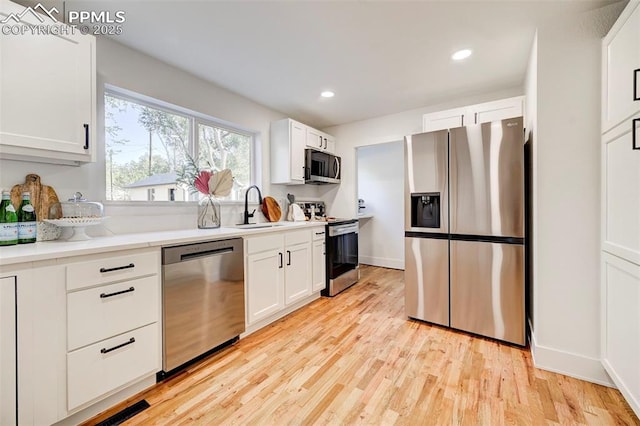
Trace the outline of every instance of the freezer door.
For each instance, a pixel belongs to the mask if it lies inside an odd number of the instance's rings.
[[[452,129],[450,131],[450,166],[451,192],[450,197],[451,221],[450,226],[452,234],[520,237],[524,237],[524,149],[522,117]]]
[[[405,231],[423,231],[435,233],[448,233],[448,130],[417,134],[405,137]],[[419,203],[420,212],[431,215],[433,206],[437,206],[437,215],[439,219],[432,224],[419,226],[421,222],[415,223],[416,206],[413,206],[414,222],[416,226],[412,226],[412,201]]]
[[[405,307],[407,316],[413,318],[447,326],[449,325],[449,248],[447,239],[411,238],[405,238]]]
[[[522,245],[469,241],[454,241],[450,241],[451,247],[451,327],[521,345],[525,345],[524,280],[524,249]]]

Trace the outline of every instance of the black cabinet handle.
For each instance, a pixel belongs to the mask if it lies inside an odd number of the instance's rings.
[[[108,349],[104,348],[102,348],[100,352],[103,354],[105,354],[115,350],[131,344],[135,342],[135,338],[132,337],[126,342]]]
[[[102,293],[100,294],[100,298],[106,298],[111,297],[122,294],[135,291],[135,287],[131,287],[128,289],[112,293]]]
[[[474,114],[474,124],[478,124],[478,120],[477,118],[478,114],[476,111]]]
[[[322,136],[319,136],[319,138],[320,142],[319,147],[322,148],[323,141],[322,140]]]
[[[634,69],[633,84],[633,100],[635,101],[639,101],[640,99],[640,93],[638,92],[638,88],[640,76],[640,68],[635,70]]]
[[[124,266],[122,266],[111,268],[100,268],[99,272],[104,273],[131,268],[133,268],[136,266],[132,263],[129,264]]]
[[[640,124],[640,118],[637,118],[632,120],[632,149],[635,150],[640,150],[640,144],[638,140],[638,128]]]
[[[279,269],[283,268],[283,255],[280,251],[278,254],[279,254]]]
[[[87,150],[89,149],[89,124],[85,124],[87,123],[83,124],[85,132],[85,140],[84,149]]]
[[[292,265],[291,264],[291,253],[288,249],[287,251],[288,258],[287,265],[288,266]]]
[[[326,233],[324,232],[315,232],[315,235],[323,235]]]

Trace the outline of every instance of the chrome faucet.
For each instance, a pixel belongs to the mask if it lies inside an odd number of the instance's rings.
[[[245,193],[244,213],[244,217],[243,224],[249,224],[249,218],[253,217],[256,210],[255,208],[250,214],[248,211],[248,197],[249,191],[253,188],[257,189],[259,199],[259,203],[262,204],[262,196],[258,186],[254,185],[250,185],[247,189]]]

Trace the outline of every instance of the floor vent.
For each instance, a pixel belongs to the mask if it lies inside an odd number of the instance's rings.
[[[145,400],[141,400],[117,413],[105,420],[97,424],[96,426],[113,426],[118,425],[127,420],[133,417],[139,413],[150,407],[149,403]]]

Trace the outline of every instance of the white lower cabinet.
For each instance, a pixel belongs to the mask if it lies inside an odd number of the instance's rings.
[[[18,425],[49,425],[67,417],[66,395],[67,391],[66,362],[66,296],[65,269],[64,265],[37,266],[16,272],[17,282],[16,302],[17,312],[18,369]]]
[[[284,308],[284,278],[282,246],[282,237],[269,236],[260,238],[266,238],[272,245],[265,251],[248,254],[246,267],[247,297],[247,324],[249,325],[280,311]],[[252,245],[255,240],[248,240],[247,244],[250,251]]]
[[[640,311],[638,307],[640,303],[640,266],[603,252],[602,275],[602,361],[603,365],[631,406],[637,413],[640,408]]]
[[[157,349],[159,336],[158,323],[154,323],[144,327],[113,337],[71,352],[67,354],[68,372],[68,407],[70,411],[82,405],[114,390],[142,376],[157,372],[160,361],[160,355]]]
[[[22,425],[43,425],[55,423],[77,413],[110,395],[154,374],[161,369],[160,290],[160,248],[115,252],[111,255],[92,255],[69,258],[24,265],[15,270],[16,288],[17,338],[18,423]],[[3,320],[1,345],[4,339],[4,314],[0,311]],[[4,368],[3,364],[2,403],[4,404]]]
[[[275,316],[290,308],[319,290],[314,285],[314,272],[319,266],[314,263],[317,258],[313,257],[312,235],[320,230],[324,233],[324,228],[316,227],[300,230],[290,231],[246,238],[245,243],[246,262],[245,269],[247,316],[247,325],[250,326]],[[321,258],[322,266],[324,271],[324,257]]]
[[[0,278],[0,425],[11,425],[16,424],[16,414],[17,410],[16,399],[16,341],[15,300],[16,289],[15,284],[15,276]]]
[[[317,229],[313,231],[312,256],[312,265],[313,269],[312,276],[312,292],[325,290],[326,286],[326,248],[325,235],[326,231],[323,227],[322,229]]]
[[[158,321],[158,315],[157,308],[160,302],[160,297],[158,285],[158,277],[154,275],[148,277],[92,288],[67,294],[67,301],[68,335],[67,340],[68,350],[73,350],[91,343],[97,340],[101,340]]]
[[[288,232],[284,235],[285,245],[285,253],[286,261],[284,266],[285,272],[285,306],[290,305],[298,301],[311,294],[312,286],[312,281],[311,236],[309,230]]]

